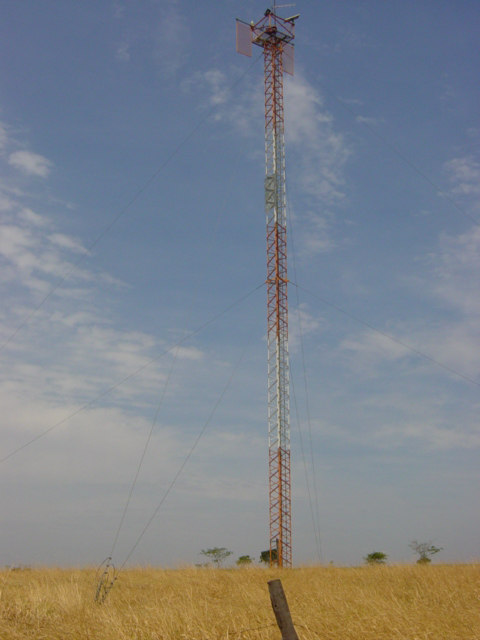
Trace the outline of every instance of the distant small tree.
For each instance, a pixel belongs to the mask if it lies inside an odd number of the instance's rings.
[[[205,556],[214,563],[216,567],[221,566],[225,559],[230,556],[233,552],[224,547],[215,547],[205,550],[201,550],[201,554]]]
[[[238,566],[247,566],[251,564],[252,564],[253,560],[249,555],[242,555],[237,559],[236,564]]]
[[[265,564],[270,564],[270,550],[266,550],[261,552],[260,557],[260,562],[264,563]],[[276,562],[277,558],[277,550],[273,548],[272,553],[272,561]]]
[[[376,551],[378,552],[374,552],[370,553],[364,557],[364,561],[369,565],[376,565],[385,564],[388,556],[385,553]]]
[[[436,554],[443,550],[443,548],[434,546],[431,541],[419,543],[417,540],[413,540],[408,546],[419,556],[417,560],[417,564],[427,564],[431,562],[431,557]]]

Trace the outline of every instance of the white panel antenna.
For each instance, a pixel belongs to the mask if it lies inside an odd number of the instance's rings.
[[[248,23],[242,21],[237,18],[236,21],[236,51],[241,54],[250,57],[252,56],[252,37],[253,33],[251,27]]]
[[[290,44],[285,44],[283,48],[282,57],[282,61],[283,71],[293,76],[294,74],[294,46]]]

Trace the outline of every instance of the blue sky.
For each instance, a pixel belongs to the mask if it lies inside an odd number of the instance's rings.
[[[263,207],[263,69],[260,49],[249,59],[235,53],[235,18],[259,20],[267,6],[257,0],[106,2],[5,2],[0,32],[0,298],[0,443],[1,513],[0,564],[95,564],[109,554],[133,478],[154,420],[154,429],[114,553],[114,563],[123,563],[198,439],[202,435],[158,513],[128,561],[173,566],[201,561],[200,549],[220,545],[256,557],[268,545],[265,303],[265,225]],[[285,81],[292,387],[293,562],[359,564],[366,553],[381,549],[396,563],[413,560],[408,542],[427,539],[445,548],[438,560],[462,562],[478,559],[480,324],[480,190],[477,2],[300,1],[280,14],[301,13],[296,32],[296,74]]]

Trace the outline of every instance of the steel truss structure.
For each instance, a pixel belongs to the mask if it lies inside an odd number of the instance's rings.
[[[284,121],[283,78],[284,71],[293,75],[293,57],[294,19],[283,19],[268,9],[260,22],[248,24],[237,20],[237,50],[246,55],[251,55],[252,44],[262,47],[264,56],[265,108],[265,202],[267,249],[267,331],[268,353],[268,409],[270,565],[289,568],[292,564],[290,439],[288,324],[287,236],[286,203]]]

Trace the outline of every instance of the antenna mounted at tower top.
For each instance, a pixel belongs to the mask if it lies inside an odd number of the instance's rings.
[[[280,17],[267,8],[263,17],[256,23],[252,22],[248,23],[237,18],[236,23],[236,51],[251,58],[252,52],[252,44],[263,47],[267,44],[278,47],[282,60],[282,71],[294,76],[294,47],[293,42],[295,35],[295,22],[301,14],[297,14],[286,19]]]

